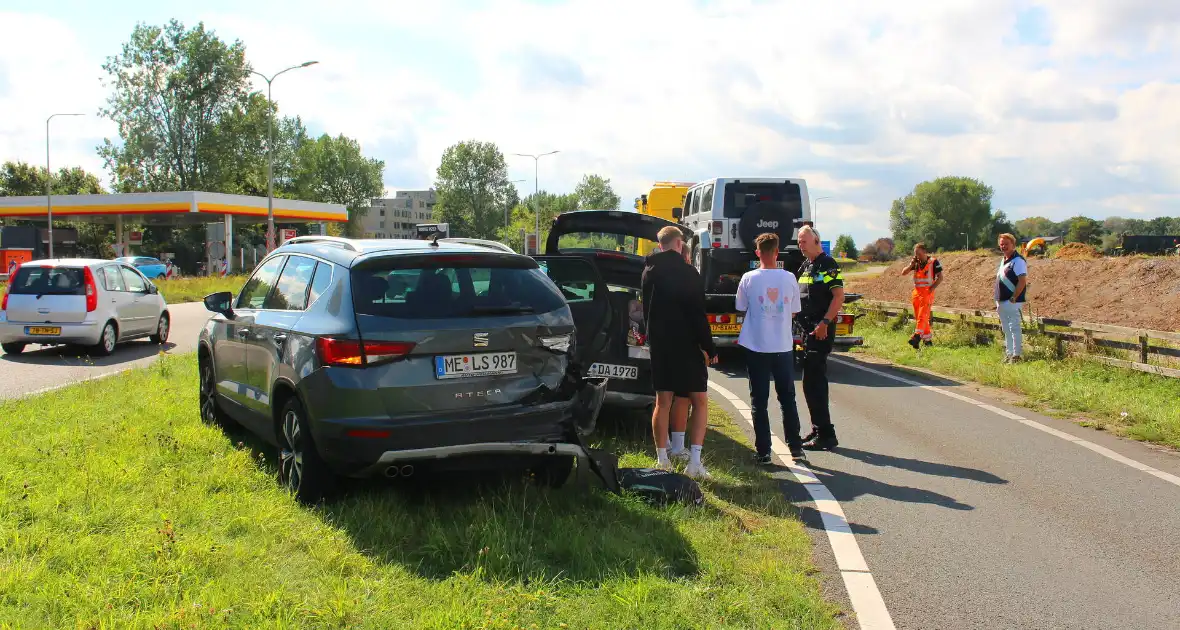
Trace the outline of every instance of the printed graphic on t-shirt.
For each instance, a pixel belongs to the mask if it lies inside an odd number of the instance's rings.
[[[768,287],[765,296],[758,296],[759,303],[761,312],[765,315],[772,317],[784,314],[785,308],[783,298],[778,287]]]

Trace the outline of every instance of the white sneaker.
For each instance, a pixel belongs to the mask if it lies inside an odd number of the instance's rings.
[[[669,452],[669,459],[685,460],[689,460],[691,456],[691,451],[688,449],[680,449],[682,450]]]
[[[701,480],[711,480],[712,476],[702,464],[693,465],[691,462],[685,469],[684,474],[694,479]]]

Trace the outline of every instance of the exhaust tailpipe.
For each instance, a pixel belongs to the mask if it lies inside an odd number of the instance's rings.
[[[399,476],[399,469],[396,465],[392,465],[385,469],[384,473],[387,478],[395,478]]]
[[[410,464],[406,464],[401,467],[400,472],[401,476],[406,478],[411,477],[414,473],[414,466]]]

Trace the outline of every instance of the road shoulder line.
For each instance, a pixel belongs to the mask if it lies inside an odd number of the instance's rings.
[[[788,446],[772,432],[772,451],[784,462],[799,484],[807,491],[819,514],[851,604],[861,630],[895,630],[895,626],[839,502],[835,498],[830,491],[803,462],[794,461],[791,457]],[[738,413],[747,426],[752,429],[752,411],[747,403],[724,387],[710,380],[708,386],[725,399]]]
[[[988,403],[935,386],[924,384],[918,381],[875,369],[847,359],[831,357],[830,361],[835,363],[956,399],[971,404],[1005,418],[1018,421],[1022,424],[1080,446],[1109,459],[1158,478],[1164,481],[1180,487],[1180,477],[1160,470],[1127,457],[1100,445],[1058,430],[1044,424],[994,406]]]

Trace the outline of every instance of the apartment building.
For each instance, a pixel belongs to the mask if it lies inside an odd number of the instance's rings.
[[[416,226],[420,223],[432,222],[433,210],[437,199],[435,190],[422,191],[397,191],[392,198],[372,199],[370,208],[362,221],[365,238],[416,238]]]

